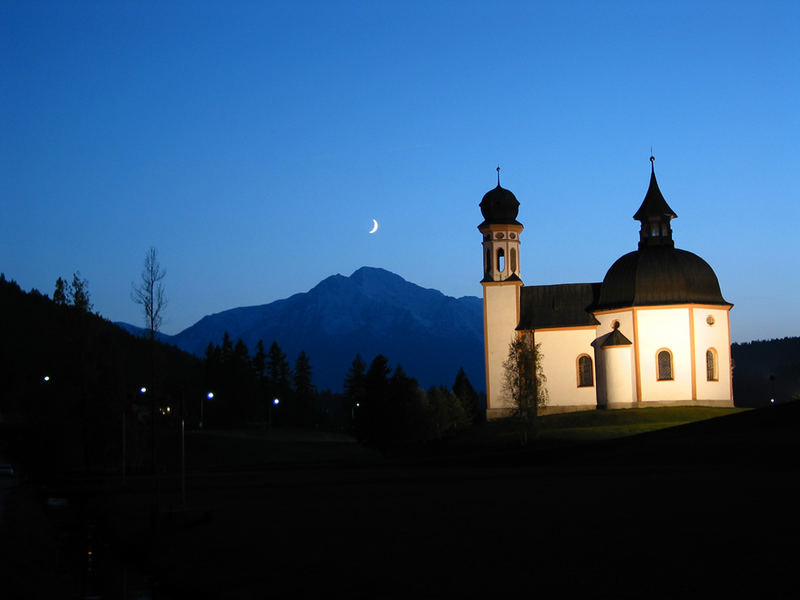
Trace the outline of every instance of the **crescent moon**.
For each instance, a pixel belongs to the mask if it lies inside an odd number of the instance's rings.
[[[371,234],[373,234],[378,230],[379,226],[377,220],[373,219],[373,226],[371,230],[368,232]]]

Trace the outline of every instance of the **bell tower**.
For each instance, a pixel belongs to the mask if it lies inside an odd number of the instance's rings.
[[[524,228],[516,219],[520,205],[512,191],[500,187],[500,168],[497,167],[497,186],[485,194],[479,206],[484,219],[478,228],[483,237],[482,246],[483,276],[481,282],[483,289],[484,329],[487,405],[487,418],[504,415],[510,407],[505,388],[505,374],[503,364],[507,357],[509,344],[513,341],[520,314],[520,290],[523,284],[520,278],[520,236]]]
[[[650,155],[651,167],[651,176],[648,190],[642,203],[633,218],[641,222],[639,248],[658,246],[674,247],[674,242],[672,238],[671,220],[677,217],[664,198],[659,188],[654,171],[655,156]]]

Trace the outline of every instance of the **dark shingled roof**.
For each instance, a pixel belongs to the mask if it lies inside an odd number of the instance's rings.
[[[484,195],[479,205],[483,216],[484,220],[479,227],[492,224],[508,224],[521,225],[516,219],[518,214],[519,206],[519,202],[511,191],[501,187],[498,182],[498,186],[491,190]]]
[[[632,345],[632,342],[625,336],[620,332],[618,328],[615,328],[611,333],[607,335],[605,340],[602,342],[601,347],[613,346],[617,346]]]
[[[521,288],[520,307],[520,320],[517,330],[529,330],[559,327],[582,326],[598,325],[599,323],[589,311],[596,302],[600,291],[601,283],[579,283],[575,284],[545,285],[539,286],[525,286]]]
[[[604,279],[596,309],[607,309],[636,306],[679,304],[692,303],[730,305],[722,296],[718,280],[712,268],[700,257],[690,252],[667,246],[644,247],[623,256],[612,265]]]

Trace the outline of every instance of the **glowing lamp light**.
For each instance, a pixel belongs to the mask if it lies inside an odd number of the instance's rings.
[[[50,381],[50,377],[47,375],[46,374],[43,378],[44,383],[45,382],[49,382]]]
[[[206,396],[209,400],[213,399],[214,397],[214,393],[212,392],[208,392]]]
[[[278,404],[279,406],[280,400],[278,398],[274,398],[273,401],[273,405],[277,406]]]
[[[147,392],[147,388],[145,387],[141,387],[139,391],[141,392],[139,393],[145,394]]]

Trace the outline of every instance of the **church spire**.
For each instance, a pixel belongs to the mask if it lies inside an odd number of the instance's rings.
[[[652,246],[674,246],[670,221],[677,216],[667,203],[659,189],[654,170],[655,157],[650,155],[651,167],[651,176],[648,190],[641,205],[633,217],[641,223],[639,247]]]

